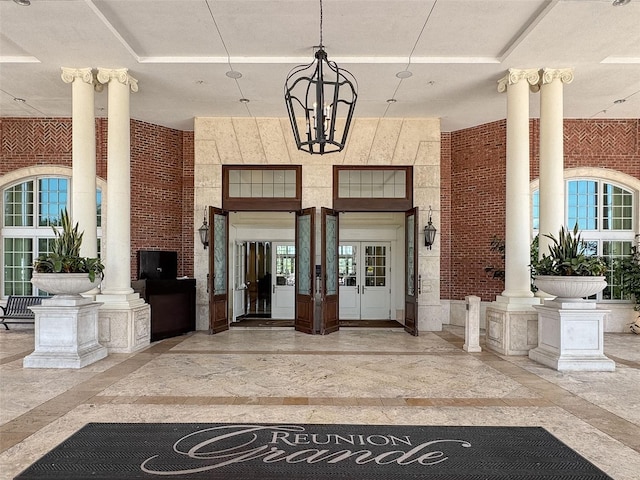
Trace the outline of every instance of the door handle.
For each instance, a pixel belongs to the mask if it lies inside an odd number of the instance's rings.
[[[275,293],[275,290],[276,288],[274,284],[272,287],[272,293],[276,294]]]
[[[418,277],[418,294],[421,294],[421,274],[419,274]]]
[[[360,294],[360,287],[361,286],[357,285],[357,294]]]

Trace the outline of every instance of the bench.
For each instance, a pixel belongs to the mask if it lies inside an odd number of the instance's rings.
[[[0,315],[0,323],[4,325],[6,330],[10,330],[7,324],[25,324],[34,323],[35,315],[36,314],[27,307],[35,305],[40,305],[44,297],[36,296],[9,296],[7,302],[6,306],[0,306],[2,310],[2,315]]]

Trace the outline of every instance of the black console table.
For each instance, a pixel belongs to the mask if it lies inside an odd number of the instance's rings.
[[[132,282],[132,287],[151,307],[151,342],[180,335],[195,330],[196,304],[196,279],[145,279]]]

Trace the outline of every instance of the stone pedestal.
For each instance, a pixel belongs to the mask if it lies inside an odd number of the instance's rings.
[[[465,296],[466,303],[465,330],[465,342],[462,349],[469,352],[482,352],[479,342],[480,307],[480,297],[474,296]]]
[[[106,348],[98,342],[98,311],[101,304],[78,296],[55,298],[43,300],[41,305],[30,307],[35,313],[35,351],[24,358],[23,363],[24,368],[81,368],[106,357],[108,353]]]
[[[604,338],[603,331],[604,317],[610,310],[597,309],[595,302],[567,302],[545,301],[544,305],[534,307],[538,313],[538,347],[529,351],[529,358],[535,361],[560,371],[615,371],[615,363],[604,355]]]
[[[137,293],[121,295],[98,295],[97,299],[103,302],[99,315],[99,342],[108,348],[109,353],[132,353],[150,345],[151,325],[151,318],[150,305],[144,302]]]
[[[499,296],[496,301],[487,307],[486,314],[486,321],[485,344],[488,349],[503,355],[527,355],[529,350],[537,346],[538,338],[538,313],[531,307],[540,301],[536,298],[508,298]]]

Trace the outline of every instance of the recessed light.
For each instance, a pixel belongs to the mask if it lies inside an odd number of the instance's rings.
[[[630,4],[630,0],[613,0],[612,6],[623,6],[628,4],[629,2]]]
[[[242,74],[239,72],[234,70],[230,70],[225,73],[226,76],[233,79],[238,79],[242,77]]]
[[[19,103],[26,103],[26,100],[22,98],[15,97],[13,100]]]
[[[626,99],[618,99],[614,101],[614,104],[621,104],[626,102]]]
[[[410,77],[413,75],[411,71],[405,70],[397,73],[396,72],[396,77],[401,79],[405,79]]]
[[[31,4],[30,0],[13,0],[14,2],[15,3],[21,6],[30,6]]]
[[[246,98],[241,98],[238,100],[242,103],[246,103],[245,104],[250,102],[250,100]]]
[[[386,102],[390,104],[395,103],[398,101],[394,98],[389,98],[391,99],[387,99]]]

